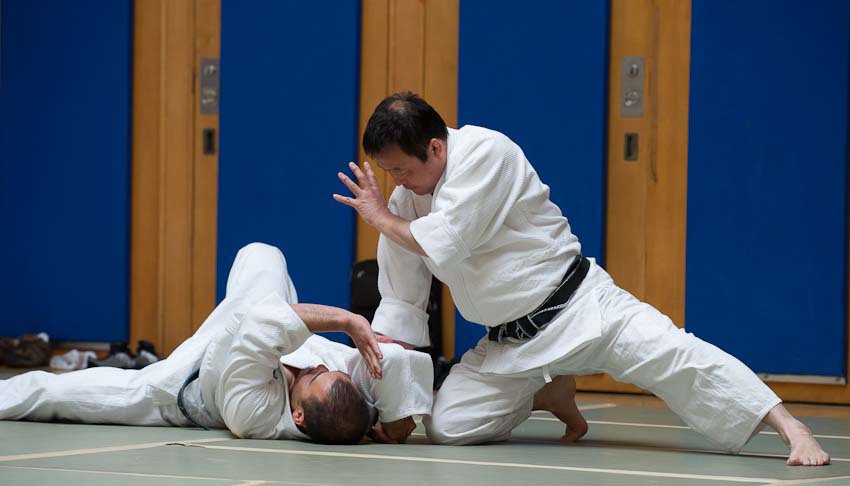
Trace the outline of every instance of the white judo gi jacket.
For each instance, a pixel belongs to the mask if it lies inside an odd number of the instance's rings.
[[[59,375],[37,371],[0,381],[0,420],[65,420],[87,423],[112,423],[132,425],[192,425],[176,408],[177,395],[184,382],[194,370],[200,369],[200,377],[187,387],[184,397],[188,410],[197,421],[210,428],[226,427],[238,437],[272,439],[307,439],[292,420],[285,374],[281,368],[284,363],[300,368],[324,364],[331,370],[347,372],[382,421],[388,422],[412,415],[430,414],[432,402],[433,370],[429,355],[381,343],[383,380],[372,379],[358,350],[313,335],[289,304],[297,302],[297,294],[287,272],[285,259],[277,248],[254,242],[239,251],[229,275],[226,296],[195,334],[183,343],[167,358],[140,370],[93,368]]]
[[[589,272],[566,306],[534,338],[520,343],[495,343],[483,337],[452,370],[435,398],[432,415],[423,420],[430,439],[441,444],[468,444],[507,439],[511,431],[531,414],[534,394],[554,375],[608,373],[618,380],[650,389],[687,423],[726,451],[740,451],[764,416],[781,400],[742,363],[719,349],[676,327],[668,317],[616,286],[606,272],[591,259]],[[379,288],[382,298],[372,323],[374,331],[421,347],[429,343],[426,311],[432,274],[448,285],[458,310],[468,321],[491,327],[522,317],[537,308],[553,292],[582,248],[566,220],[520,148],[503,134],[476,126],[448,129],[446,168],[432,195],[418,195],[400,186],[393,190],[388,206],[391,212],[411,222],[410,231],[427,256],[413,254],[382,235],[378,244]]]
[[[549,187],[543,184],[519,147],[501,133],[475,126],[465,126],[458,130],[449,128],[446,168],[432,195],[418,195],[400,186],[395,189],[389,201],[390,211],[411,222],[411,233],[428,256],[423,257],[410,252],[381,235],[378,248],[380,304],[373,321],[374,331],[417,346],[429,345],[426,311],[432,274],[449,286],[454,301],[465,320],[485,326],[495,326],[530,313],[555,290],[573,260],[581,251],[581,246],[559,208],[549,200]],[[518,346],[500,346],[482,342],[487,349],[487,358],[481,371],[503,374],[521,372],[552,362],[600,335],[599,311],[572,309],[588,316],[575,320],[565,319],[566,312],[555,317],[537,338]]]

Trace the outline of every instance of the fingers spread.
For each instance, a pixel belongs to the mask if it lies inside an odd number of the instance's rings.
[[[374,173],[369,163],[365,161],[364,160],[364,165],[365,171],[369,181],[369,183],[376,187],[378,186],[376,175]]]
[[[363,183],[367,181],[365,175],[357,165],[350,161],[349,166],[350,168],[358,180],[359,182]]]
[[[356,184],[347,176],[341,172],[339,172],[338,177],[343,183],[355,196],[359,196],[362,191],[360,187]]]
[[[345,204],[352,207],[355,207],[355,199],[337,194],[333,194],[333,198],[338,202]]]

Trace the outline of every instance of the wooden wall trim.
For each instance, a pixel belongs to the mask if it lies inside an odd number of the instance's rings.
[[[609,104],[608,129],[608,202],[606,216],[606,268],[618,285],[668,315],[680,327],[684,326],[687,163],[691,6],[690,0],[612,0],[610,17]],[[637,118],[621,117],[621,64],[624,56],[644,56],[645,63],[644,116]],[[580,390],[646,392],[634,386],[618,383],[604,374],[577,378],[577,385]],[[637,161],[624,161],[624,139],[627,132],[639,133],[639,157]]]
[[[216,305],[217,238],[218,210],[217,206],[218,186],[218,163],[220,123],[218,114],[201,114],[200,95],[201,73],[196,73],[194,84],[194,179],[193,183],[194,203],[194,211],[192,245],[192,260],[193,274],[191,320],[193,331],[200,326]],[[221,58],[221,0],[195,0],[195,26],[196,36],[193,68],[197,71],[203,58]],[[204,155],[202,134],[204,129],[211,129],[215,131],[215,154]]]
[[[163,354],[167,354],[192,334],[215,305],[215,269],[217,156],[201,157],[199,125],[218,127],[218,117],[203,119],[197,114],[196,83],[199,57],[218,53],[220,34],[220,0],[145,0],[134,2],[133,114],[130,333],[132,344],[141,339],[152,341]]]
[[[369,117],[378,103],[392,93],[409,90],[420,94],[439,111],[449,126],[457,126],[457,83],[459,8],[459,0],[362,0],[361,72],[359,141]],[[357,261],[376,257],[378,233],[357,216]],[[443,350],[448,357],[454,354],[454,306],[448,291],[443,289]],[[376,173],[387,196],[394,190],[392,179],[376,167]],[[368,160],[363,151],[359,148],[360,161]]]
[[[162,269],[160,263],[160,236],[161,206],[160,195],[161,177],[159,163],[161,147],[162,89],[161,77],[164,46],[162,18],[165,6],[161,1],[147,2],[138,1],[134,5],[133,86],[132,106],[133,110],[132,148],[131,232],[130,337],[133,342],[139,339],[149,340],[161,347],[160,324],[162,318],[159,303],[161,299],[159,294]]]

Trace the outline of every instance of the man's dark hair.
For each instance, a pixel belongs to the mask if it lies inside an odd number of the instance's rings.
[[[326,399],[323,401],[313,397],[305,401],[302,405],[304,412],[304,426],[303,431],[314,441],[325,444],[356,444],[362,439],[370,425],[370,413],[366,401],[363,396],[353,383],[344,379],[339,379],[329,387]]]
[[[432,106],[410,91],[391,95],[379,103],[367,124],[362,141],[364,151],[371,156],[379,154],[384,150],[396,146],[407,155],[413,156],[424,162],[427,158],[428,143],[433,138],[447,140],[448,132],[445,122]]]

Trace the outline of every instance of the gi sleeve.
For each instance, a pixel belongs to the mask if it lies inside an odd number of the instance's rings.
[[[425,216],[411,222],[410,231],[430,259],[439,267],[456,264],[469,257],[472,251],[489,240],[504,223],[510,211],[522,195],[523,178],[520,173],[525,159],[520,148],[506,137],[496,134],[479,141],[461,155],[453,158],[455,165],[447,168],[446,180],[438,190],[433,205],[435,210]]]
[[[379,268],[378,287],[382,298],[372,322],[372,327],[375,332],[419,347],[430,345],[428,326],[428,315],[425,311],[430,294],[432,275],[423,262],[422,257],[406,250],[381,234],[379,238],[377,255]],[[397,188],[390,200],[389,208],[392,213],[409,220],[416,218],[412,198]]]
[[[373,405],[377,409],[379,420],[385,423],[416,415],[430,415],[432,407],[433,393],[433,366],[429,355],[417,351],[407,350],[396,344],[385,344],[380,344],[383,357],[382,364],[383,378],[379,380],[373,378],[366,372],[362,374],[369,380],[370,394],[374,401]],[[365,366],[361,359],[359,366]]]
[[[222,417],[229,430],[240,438],[268,439],[274,436],[276,426],[289,407],[286,391],[286,382],[279,369],[280,357],[297,349],[312,335],[307,326],[284,299],[276,291],[247,312],[233,339],[227,362],[222,374],[221,383],[225,390],[222,406]]]

